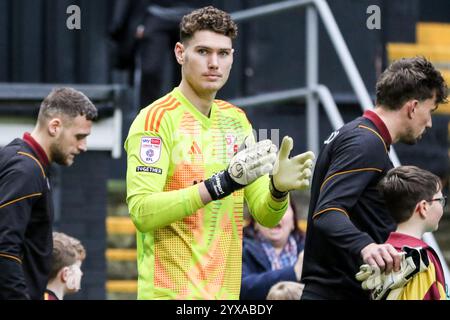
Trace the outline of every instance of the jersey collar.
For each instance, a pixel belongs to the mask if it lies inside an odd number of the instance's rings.
[[[211,125],[214,115],[215,115],[217,106],[213,102],[210,113],[210,117],[207,117],[202,113],[186,98],[178,87],[176,87],[172,92],[173,96],[184,106],[190,111],[193,115],[205,128],[209,128]]]
[[[370,110],[368,110],[364,112],[363,117],[369,120],[374,124],[385,143],[388,149],[392,143],[392,139],[388,130],[385,124],[381,118],[374,112]]]
[[[399,249],[403,249],[401,248],[406,245],[410,247],[419,247],[428,248],[428,244],[423,241],[422,240],[412,236],[405,234],[397,232],[391,232],[386,242],[392,244],[395,248]]]
[[[38,142],[32,137],[30,133],[26,132],[25,132],[23,136],[23,140],[27,143],[37,156],[42,165],[46,167],[47,166],[49,165],[49,160],[44,150]]]

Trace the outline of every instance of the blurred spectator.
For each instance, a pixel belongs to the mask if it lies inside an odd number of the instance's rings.
[[[281,281],[272,286],[267,296],[267,300],[300,300],[301,295],[303,290],[304,284],[298,282],[288,281]]]
[[[181,1],[177,0],[115,0],[113,7],[112,19],[109,29],[112,66],[117,69],[128,70],[130,74],[130,83],[137,88],[139,96],[139,108],[145,107],[157,99],[166,91],[179,83],[181,79],[178,65],[173,54],[174,47],[179,38],[179,23],[182,16],[196,8],[202,7],[210,3],[210,1],[200,0]]]
[[[244,300],[265,300],[271,287],[281,281],[289,281],[296,282],[301,278],[301,274],[303,259],[304,237],[297,224],[296,211],[295,204],[291,201],[289,206],[283,218],[277,226],[273,228],[265,228],[252,219],[247,227],[244,228],[242,282],[240,298]]]
[[[80,241],[63,233],[57,232],[53,232],[53,247],[51,273],[50,273],[48,285],[44,297],[45,300],[63,300],[66,293],[75,293],[80,290],[81,280],[83,273],[81,270],[81,265],[86,256],[86,252]]]

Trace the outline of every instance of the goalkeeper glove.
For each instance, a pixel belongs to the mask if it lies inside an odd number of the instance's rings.
[[[205,185],[213,200],[221,199],[242,188],[251,183],[258,178],[272,171],[276,158],[277,147],[269,140],[265,140],[249,145],[247,138],[238,151],[231,160],[228,168],[217,173],[205,181]]]
[[[310,183],[310,179],[312,172],[313,161],[315,157],[313,152],[309,151],[298,155],[289,159],[289,155],[293,147],[293,140],[291,137],[285,136],[282,141],[276,163],[275,164],[270,184],[272,195],[277,198],[284,198],[290,190],[305,189],[309,187]]]
[[[373,300],[381,300],[387,296],[389,300],[395,297],[390,294],[392,290],[403,288],[411,279],[414,275],[427,269],[429,265],[429,260],[426,251],[420,247],[412,248],[405,246],[402,249],[401,267],[400,270],[396,272],[392,271],[389,274],[381,273],[379,267],[373,267],[367,264],[362,265],[359,272],[355,275],[358,281],[362,281],[362,288],[365,290],[371,290],[371,296]]]

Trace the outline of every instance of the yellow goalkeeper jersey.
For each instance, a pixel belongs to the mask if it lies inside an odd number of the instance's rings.
[[[137,229],[138,299],[238,299],[241,281],[243,210],[245,196],[251,213],[258,222],[269,227],[277,224],[286,210],[287,200],[278,202],[271,197],[269,189],[269,176],[263,176],[251,184],[225,198],[211,202],[205,206],[201,201],[197,184],[219,171],[227,168],[229,162],[246,136],[253,137],[251,125],[242,110],[224,101],[214,100],[209,117],[204,116],[176,87],[173,91],[142,110],[132,124],[125,144],[127,155],[127,201],[131,217]]]

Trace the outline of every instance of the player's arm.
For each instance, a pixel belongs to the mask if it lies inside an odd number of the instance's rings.
[[[268,140],[259,142],[248,148],[240,151],[232,158],[228,167],[224,170],[218,172],[203,182],[186,188],[172,191],[163,191],[167,177],[167,172],[169,168],[170,154],[174,149],[171,143],[170,134],[161,130],[161,134],[151,133],[147,135],[156,139],[162,143],[161,153],[157,158],[152,159],[152,165],[144,165],[142,157],[146,154],[142,150],[142,134],[131,134],[126,141],[126,149],[128,154],[127,175],[127,199],[132,219],[138,229],[142,232],[147,232],[154,229],[163,227],[192,214],[212,200],[221,199],[251,183],[259,177],[271,171],[276,157],[276,147]]]
[[[0,186],[0,192],[1,196],[0,207],[0,299],[30,299],[22,265],[23,261],[23,245],[26,229],[31,216],[32,205],[36,200],[42,196],[42,182],[38,174],[41,174],[41,170],[34,176],[32,170],[24,166],[22,168],[16,169],[11,168],[4,172]]]
[[[360,197],[363,191],[375,177],[380,173],[383,166],[384,157],[379,156],[385,152],[384,148],[377,140],[366,142],[353,137],[353,140],[340,145],[334,152],[334,160],[322,184],[320,193],[312,219],[314,226],[332,242],[336,245],[363,259],[364,262],[378,265],[382,270],[386,267],[388,271],[393,267],[398,270],[400,263],[400,258],[393,246],[386,244],[376,244],[368,234],[359,230],[350,220],[349,213]]]
[[[287,208],[289,196],[285,196],[280,199],[273,197],[269,189],[270,179],[268,175],[265,175],[246,187],[244,190],[244,195],[248,205],[250,213],[259,224],[268,227],[273,227],[277,225],[283,216]]]
[[[137,130],[139,123],[138,118],[132,125],[129,135],[125,143],[125,147],[127,154],[127,199],[130,215],[138,230],[145,232],[163,227],[188,216],[204,206],[199,190],[199,185],[193,185],[187,188],[171,191],[163,191],[166,182],[171,154],[174,150],[172,143],[172,136],[171,131],[164,119],[158,132]]]

